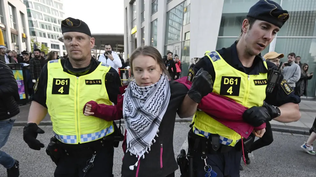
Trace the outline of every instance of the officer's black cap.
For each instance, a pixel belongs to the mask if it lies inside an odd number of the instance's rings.
[[[261,20],[266,21],[279,27],[280,28],[282,27],[284,23],[288,20],[289,16],[288,11],[284,10],[283,10],[281,6],[275,2],[270,0],[259,0],[256,4],[251,7],[248,13],[247,17],[250,17]]]
[[[91,33],[89,28],[87,24],[83,21],[78,19],[74,19],[74,18],[69,17],[64,20],[63,20],[61,24],[62,34],[68,32],[79,32],[89,35],[87,36],[91,36]]]

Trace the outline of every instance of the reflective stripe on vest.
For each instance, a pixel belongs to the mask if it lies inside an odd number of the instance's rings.
[[[105,129],[98,132],[87,134],[81,135],[80,140],[82,143],[95,141],[96,140],[100,139],[113,132],[114,130],[113,126],[111,124],[111,126]],[[59,135],[54,132],[55,133],[55,137],[60,141],[67,144],[76,144],[77,136],[75,135]]]
[[[114,132],[113,121],[106,121],[93,116],[84,116],[83,111],[84,105],[89,101],[93,100],[100,104],[112,105],[112,103],[109,99],[105,85],[105,77],[110,68],[101,64],[91,73],[78,77],[65,72],[63,70],[60,60],[52,60],[47,65],[48,71],[47,90],[46,92],[47,96],[46,103],[49,114],[50,114],[54,132],[57,139],[64,143],[71,144],[75,144],[91,142],[97,140]]]
[[[206,54],[212,63],[214,68],[216,78],[215,79],[213,87],[213,92],[220,95],[228,97],[234,100],[238,103],[244,106],[249,108],[253,106],[262,106],[264,100],[266,96],[265,90],[266,90],[267,73],[259,73],[259,75],[248,75],[238,70],[231,66],[215,51]],[[197,111],[193,119],[194,124],[192,128],[200,130],[195,132],[196,135],[207,137],[204,135],[213,134],[217,134],[223,137],[223,139],[231,140],[230,146],[235,146],[237,142],[242,138],[238,133],[219,122],[215,119],[205,113],[201,111]],[[222,144],[227,144],[227,141],[222,141]],[[264,65],[267,68],[266,62],[263,60]],[[199,133],[199,131],[202,132],[204,133]]]
[[[212,134],[207,132],[205,132],[194,127],[193,130],[193,131],[195,134],[199,134],[202,135],[208,139],[209,139]],[[234,141],[231,139],[229,139],[222,136],[219,136],[220,140],[220,144],[227,145],[227,146],[232,145],[230,144]],[[238,139],[237,143],[239,141]]]

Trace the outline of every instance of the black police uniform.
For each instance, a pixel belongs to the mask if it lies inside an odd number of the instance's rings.
[[[228,64],[240,71],[250,75],[255,75],[261,73],[268,73],[268,71],[265,67],[262,61],[263,61],[262,57],[259,55],[255,57],[252,67],[248,68],[244,67],[240,61],[238,57],[236,46],[237,42],[235,42],[231,47],[222,49],[217,51]],[[284,87],[287,87],[279,83],[272,93],[267,93],[266,102],[273,105],[278,106],[289,102],[298,103],[300,102],[300,98],[295,95],[293,91],[289,91]],[[209,72],[212,78],[216,78],[214,69],[212,64],[209,58],[206,56],[199,60],[199,62],[195,65],[193,73],[195,73],[201,68]],[[235,163],[235,165],[231,165],[225,166],[231,169],[224,169],[230,171],[236,171],[236,174],[239,174],[239,166],[240,160],[232,162],[228,164]],[[201,163],[200,156],[201,158],[200,151],[193,155],[196,156],[194,163],[197,164],[197,162],[200,166],[196,166],[197,169],[201,169],[203,171],[200,173],[205,173],[203,169],[199,168],[205,165]],[[223,163],[223,157],[221,153],[212,155],[215,157],[211,160],[215,163],[212,165]],[[241,155],[242,155],[241,151],[236,151],[232,149],[233,153],[227,153],[231,156],[236,156],[236,159],[240,159]],[[267,61],[268,69],[277,68],[274,64]],[[220,171],[224,171],[223,167]],[[227,163],[227,161],[224,162]]]
[[[69,145],[58,143],[62,149],[61,159],[58,161],[57,166],[55,173],[55,176],[63,176],[60,174],[64,173],[69,174],[70,170],[76,176],[83,176],[83,168],[87,166],[87,162],[92,156],[95,146],[98,150],[97,155],[94,162],[94,166],[89,172],[87,176],[95,174],[102,174],[102,176],[112,176],[113,159],[114,149],[112,141],[101,142],[99,139],[98,141],[84,144],[80,145]],[[112,102],[116,104],[117,100],[117,96],[119,93],[119,86],[121,82],[118,74],[115,69],[111,68],[107,74],[106,78],[107,82],[105,84],[109,97]],[[42,72],[37,85],[33,99],[35,101],[47,108],[46,103],[47,77],[48,79],[47,65],[45,65],[42,70]],[[72,66],[68,59],[62,59],[61,61],[64,71],[70,74],[81,73],[89,74],[95,70],[101,62],[92,59],[89,66],[80,70],[72,68]],[[105,144],[103,148],[99,149],[102,145],[101,143]],[[108,138],[115,134],[111,134]]]
[[[228,176],[233,177],[239,177],[239,170],[241,155],[241,148],[239,149],[237,144],[234,148],[222,147],[226,145],[220,145],[222,149],[226,149],[225,153],[221,150],[213,151],[207,155],[208,158],[207,163],[212,166],[213,170],[216,172],[218,177]],[[247,15],[248,18],[252,18],[256,20],[262,20],[275,25],[280,28],[285,23],[289,16],[287,11],[282,9],[277,3],[269,0],[261,0],[254,4],[250,9]],[[237,48],[236,49],[237,41],[231,47],[222,49],[217,51],[227,63],[236,69],[249,75],[257,75],[260,73],[268,73],[268,68],[267,70],[260,55],[256,56],[251,67],[248,68],[243,66],[238,57]],[[272,93],[267,93],[266,100],[267,103],[278,106],[288,102],[299,103],[301,99],[295,95],[292,90],[288,89],[288,85],[284,82],[280,82]],[[215,73],[213,65],[208,57],[203,57],[195,66],[193,72],[191,69],[189,76],[193,75],[201,68],[209,72],[211,76],[215,79]],[[197,176],[205,176],[204,163],[201,159],[202,153],[201,148],[194,148],[193,155],[193,165],[197,172]],[[269,68],[275,67],[271,63],[267,63]],[[193,134],[192,130],[190,130],[189,136]],[[189,147],[194,146],[189,141]],[[275,112],[280,111],[276,108],[277,111],[273,112],[275,118]]]
[[[114,137],[118,131],[114,126],[114,133],[98,140],[86,143],[73,145],[63,143],[53,138],[51,140],[46,151],[57,165],[54,175],[56,177],[61,177],[65,176],[70,177],[88,177],[101,176],[112,177],[114,146]],[[105,77],[105,85],[110,101],[116,104],[117,102],[117,97],[119,93],[119,88],[122,83],[116,70],[111,67]],[[47,89],[48,73],[48,68],[46,64],[42,70],[41,74],[35,87],[35,92],[33,100],[47,108],[46,101],[47,97],[46,93]],[[91,57],[89,66],[82,68],[73,68],[69,60],[70,59],[61,59],[61,64],[63,68],[63,71],[78,77],[92,73],[99,66],[100,62],[92,58]],[[89,28],[83,21],[71,18],[68,18],[62,21],[62,32],[80,32],[91,36]],[[27,125],[24,129],[24,139],[32,149],[40,149],[40,147],[35,148],[31,141],[29,140],[31,135],[34,134]],[[33,122],[32,126],[36,126]],[[89,163],[90,159],[92,163]],[[87,173],[84,172],[85,169]]]

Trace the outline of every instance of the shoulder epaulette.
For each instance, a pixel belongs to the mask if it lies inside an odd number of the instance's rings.
[[[208,54],[213,61],[214,62],[221,59],[217,52],[215,51],[213,51],[209,53]]]

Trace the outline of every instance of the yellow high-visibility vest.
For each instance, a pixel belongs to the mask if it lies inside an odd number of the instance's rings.
[[[220,95],[228,97],[234,100],[238,103],[244,106],[249,108],[255,106],[262,106],[266,96],[267,77],[267,73],[260,73],[257,75],[249,75],[236,69],[227,63],[215,50],[205,55],[209,58],[213,65],[215,73],[215,81],[213,87],[213,92]],[[194,122],[193,129],[194,133],[203,136],[207,137],[212,134],[216,134],[220,135],[221,144],[232,146],[235,146],[237,142],[242,138],[238,133],[224,125],[202,111],[197,111],[194,116],[193,121]],[[263,63],[267,69],[267,65],[264,60]]]
[[[67,144],[78,144],[91,142],[102,138],[114,132],[113,121],[106,121],[93,116],[84,116],[83,111],[84,105],[91,100],[95,101],[99,104],[113,105],[109,98],[105,85],[105,77],[110,68],[110,67],[100,64],[92,73],[78,77],[63,71],[63,68],[60,60],[52,60],[47,65],[48,70],[47,87],[47,95],[46,104],[48,108],[48,113],[50,114],[54,133],[56,134],[56,138],[60,141]]]

